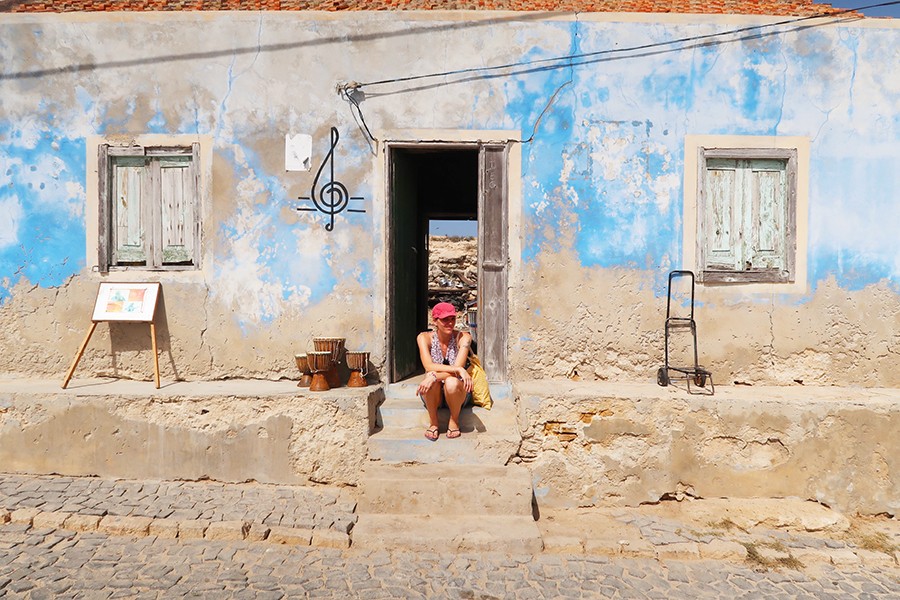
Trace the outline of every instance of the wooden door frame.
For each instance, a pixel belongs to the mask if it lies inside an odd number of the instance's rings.
[[[466,149],[480,149],[478,219],[483,217],[482,199],[485,193],[482,187],[484,147],[503,148],[505,176],[502,180],[504,204],[501,210],[507,225],[501,229],[504,236],[503,262],[505,262],[506,282],[518,277],[515,261],[508,259],[520,252],[518,211],[512,208],[518,206],[521,190],[521,149],[519,144],[509,141],[519,139],[520,131],[467,131],[463,130],[426,132],[418,131],[412,132],[392,132],[382,137],[380,167],[384,189],[384,236],[383,241],[385,270],[384,287],[384,348],[386,380],[391,384],[394,370],[394,356],[392,323],[394,275],[391,223],[393,217],[391,170],[392,151],[405,148]],[[494,346],[499,355],[488,370],[491,381],[508,383],[509,333],[509,296],[508,291],[500,297],[493,300],[505,320],[496,324],[498,330],[503,332],[502,341]],[[479,222],[479,303],[483,301],[481,294],[482,228]]]

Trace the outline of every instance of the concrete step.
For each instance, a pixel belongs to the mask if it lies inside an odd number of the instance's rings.
[[[378,409],[376,420],[377,425],[386,429],[395,428],[427,428],[429,424],[428,414],[419,398],[402,398],[394,397],[385,399],[385,401]],[[460,426],[463,431],[473,431],[481,433],[491,430],[495,431],[502,430],[516,429],[517,425],[515,408],[509,401],[502,404],[496,403],[490,411],[478,406],[467,407],[462,410],[460,416]],[[440,427],[442,430],[446,429],[449,419],[449,409],[443,408],[438,410]]]
[[[516,413],[509,386],[492,385],[493,408],[489,410],[479,407],[464,408],[460,417],[461,438],[446,439],[449,416],[449,409],[439,409],[440,438],[436,443],[426,439],[423,434],[429,424],[428,415],[420,400],[415,394],[418,382],[411,380],[386,386],[384,402],[378,407],[376,417],[376,430],[368,439],[369,460],[387,463],[506,465],[516,453],[521,442]]]
[[[417,398],[416,391],[421,377],[417,377],[385,386],[385,397],[388,399],[396,398],[401,399],[410,399]],[[490,383],[491,396],[495,404],[499,403],[510,402],[511,394],[511,385],[507,384]]]
[[[369,463],[360,482],[357,513],[436,515],[492,515],[532,517],[532,482],[530,470],[520,465],[498,466],[463,466],[446,464],[406,465],[384,465]]]
[[[535,554],[542,551],[543,543],[539,529],[533,518],[520,516],[476,515],[461,516],[387,515],[363,514],[352,531],[352,547],[371,550],[400,549],[416,552],[501,552],[507,554]]]
[[[357,509],[358,521],[352,531],[352,546],[365,549],[401,548],[410,551],[449,552],[495,552],[533,554],[543,550],[541,534],[533,516],[533,491],[530,471],[522,465],[497,466],[483,465],[462,466],[451,464],[378,464],[368,463],[360,481]],[[452,440],[444,446],[452,447],[457,440]]]
[[[368,439],[368,456],[370,461],[379,461],[383,463],[455,464],[460,465],[506,465],[516,454],[522,440],[516,430],[502,436],[475,432],[463,427],[461,437],[454,439],[447,439],[445,429],[441,430],[440,438],[434,443],[424,437],[425,427],[384,429],[372,434]]]

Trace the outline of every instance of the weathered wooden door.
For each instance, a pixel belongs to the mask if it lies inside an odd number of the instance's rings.
[[[419,289],[426,284],[420,281],[419,272],[420,254],[422,250],[420,243],[420,222],[417,191],[411,156],[401,149],[390,149],[389,164],[390,187],[389,278],[390,299],[389,306],[389,330],[391,354],[391,381],[396,382],[414,374],[419,366],[418,352],[415,339],[419,329],[419,313],[424,312],[418,309]]]
[[[495,382],[506,382],[508,377],[507,343],[508,337],[508,237],[507,147],[503,145],[485,145],[480,148],[479,159],[479,191],[478,214],[479,230],[478,253],[479,260],[478,271],[479,299],[478,322],[479,353],[489,380]]]
[[[409,377],[421,369],[415,340],[416,334],[427,327],[427,219],[429,195],[428,186],[433,184],[416,171],[415,151],[434,150],[434,146],[415,145],[388,149],[389,191],[389,289],[388,307],[390,372],[391,382]],[[508,337],[508,248],[507,147],[503,144],[468,144],[437,145],[437,149],[478,151],[478,286],[478,352],[490,380],[494,382],[506,382],[508,375],[507,341]]]

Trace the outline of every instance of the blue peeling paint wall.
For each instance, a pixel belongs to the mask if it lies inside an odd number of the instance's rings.
[[[3,170],[0,174],[0,304],[10,299],[13,286],[22,281],[44,288],[58,287],[85,268],[84,246],[85,242],[84,201],[85,146],[83,140],[71,139],[43,124],[34,123],[17,126],[7,122],[0,124],[0,138],[3,144]]]
[[[591,64],[533,75],[516,87],[524,92],[510,104],[513,122],[531,124],[559,86],[568,83],[542,122],[536,141],[523,147],[523,210],[533,229],[523,245],[523,260],[533,260],[539,253],[558,251],[561,241],[555,234],[562,222],[574,229],[571,245],[584,267],[678,268],[682,249],[684,135],[806,136],[811,140],[809,290],[812,294],[821,280],[834,277],[840,286],[853,289],[886,281],[896,290],[900,279],[900,259],[891,224],[900,218],[898,195],[898,76],[882,66],[895,61],[898,29],[823,27],[801,33],[779,34],[775,27],[763,38],[714,44],[685,50],[665,43],[736,28],[687,26],[662,28],[654,24],[581,27],[571,53],[584,56],[608,48],[651,46],[659,50],[654,59],[601,57]]]
[[[307,350],[313,335],[345,336],[351,349],[369,350],[385,361],[387,249],[384,140],[467,139],[465,131],[508,131],[510,222],[509,360],[511,377],[651,378],[662,355],[661,326],[668,270],[683,267],[695,244],[686,186],[687,136],[744,136],[807,140],[807,210],[798,217],[802,277],[790,287],[701,286],[697,294],[705,359],[726,381],[835,383],[837,367],[864,371],[862,385],[900,385],[897,373],[900,266],[896,223],[900,223],[900,76],[895,71],[900,28],[891,21],[777,23],[784,20],[652,15],[623,19],[614,15],[572,15],[487,22],[479,14],[451,22],[435,14],[250,13],[0,16],[0,160],[0,322],[4,344],[21,350],[0,360],[0,373],[56,374],[77,345],[99,281],[116,279],[163,281],[170,377],[293,377],[292,353]],[[137,136],[204,139],[201,268],[184,273],[97,273],[96,143],[126,144]],[[324,214],[296,211],[326,155],[332,125],[342,134],[333,156],[337,176],[366,212],[343,212],[329,232]],[[310,172],[284,171],[284,135],[300,133],[314,136]],[[116,367],[134,377],[146,370],[138,337],[111,328],[104,336],[123,336],[135,350],[120,357]],[[101,349],[86,355],[85,370],[102,373],[109,357]],[[362,82],[355,107],[335,90],[339,82]]]

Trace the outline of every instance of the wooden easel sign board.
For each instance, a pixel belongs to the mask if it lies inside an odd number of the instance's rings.
[[[115,321],[128,322],[147,322],[150,326],[156,388],[160,388],[160,379],[156,335],[154,318],[161,285],[158,281],[151,283],[101,283],[98,292],[94,307],[91,326],[62,384],[62,388],[66,388],[75,370],[98,323]]]
[[[114,321],[153,322],[155,310],[161,283],[101,283],[99,289],[93,312],[92,322]]]

